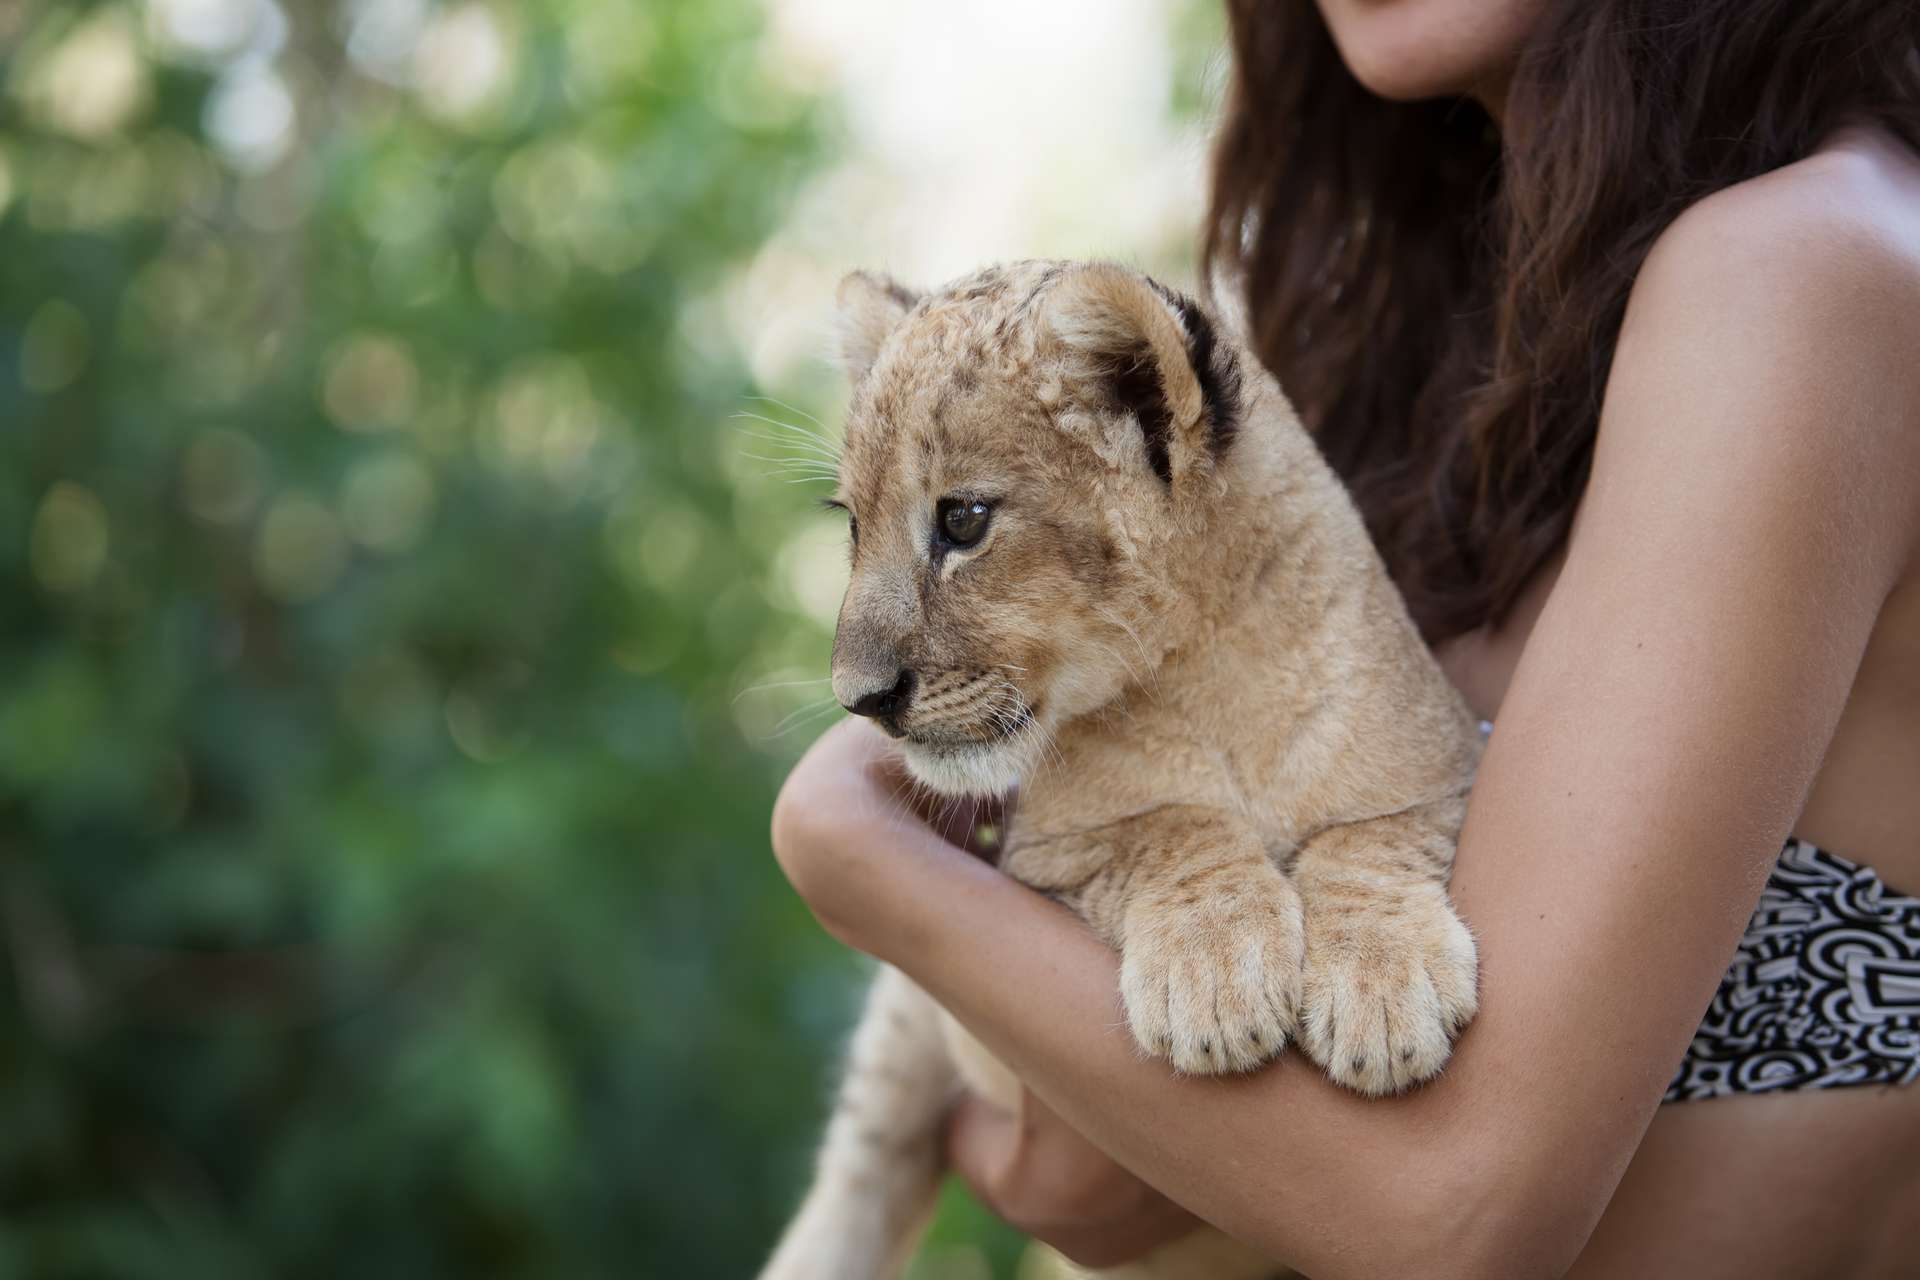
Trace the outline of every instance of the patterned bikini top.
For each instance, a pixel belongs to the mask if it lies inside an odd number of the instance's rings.
[[[1662,1101],[1678,1102],[1745,1093],[1863,1085],[1904,1085],[1920,1078],[1920,899],[1895,893],[1871,870],[1800,840],[1788,838],[1733,959]],[[1493,724],[1481,721],[1483,739]]]
[[[1904,1085],[1920,1077],[1920,900],[1892,892],[1873,871],[1797,839],[1788,839],[1727,972],[1662,1101],[1672,1102],[1756,1092],[1862,1085]]]

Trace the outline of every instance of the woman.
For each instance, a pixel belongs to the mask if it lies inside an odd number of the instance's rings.
[[[1205,1218],[1311,1275],[1880,1276],[1920,1269],[1920,1093],[1897,1085],[1920,1072],[1920,906],[1885,886],[1920,890],[1920,7],[1901,0],[1483,0],[1233,0],[1237,77],[1217,155],[1210,254],[1244,290],[1257,344],[1352,487],[1420,624],[1474,709],[1496,721],[1460,845],[1452,892],[1482,945],[1481,1009],[1441,1080],[1400,1099],[1362,1101],[1293,1056],[1240,1080],[1180,1080],[1134,1053],[1118,1020],[1115,959],[1059,909],[968,856],[900,806],[885,744],[863,724],[839,725],[796,768],[775,815],[775,848],[792,880],[836,936],[907,971],[1024,1077],[1034,1095],[1020,1118],[963,1105],[951,1133],[953,1163],[1008,1218],[1091,1265],[1123,1262]]]

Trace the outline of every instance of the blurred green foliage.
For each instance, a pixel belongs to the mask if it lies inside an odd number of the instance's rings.
[[[821,528],[793,537],[806,496],[742,457],[809,453],[735,413],[801,414],[754,399],[726,312],[729,286],[838,138],[836,117],[772,68],[754,0],[44,0],[0,9],[0,1277],[733,1276],[751,1274],[798,1197],[864,969],[817,930],[766,854],[766,821],[780,776],[813,730],[828,646],[819,616]],[[1022,1242],[951,1190],[918,1274],[1014,1274]],[[1216,4],[1182,3],[1178,113],[1193,113],[1199,60],[1219,43]]]
[[[781,591],[770,559],[793,512],[737,499],[729,418],[747,390],[714,298],[819,154],[819,110],[759,71],[758,10],[743,1],[532,0],[512,5],[194,3],[25,5],[0,10],[0,958],[0,1276],[741,1276],[766,1250],[802,1180],[831,1046],[852,1012],[857,968],[819,934],[766,855],[766,816],[787,755],[738,725],[734,694],[755,673],[824,669],[825,636]]]

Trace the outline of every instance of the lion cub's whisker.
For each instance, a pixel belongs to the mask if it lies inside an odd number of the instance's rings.
[[[841,451],[836,443],[824,435],[794,424],[749,411],[739,411],[731,416],[737,420],[743,419],[762,423],[787,433],[789,438],[796,446],[811,445],[830,455],[838,457]]]
[[[829,717],[831,713],[843,710],[836,698],[828,698],[823,700],[805,705],[790,713],[765,735],[765,741],[773,741],[803,726]]]
[[[736,705],[748,695],[782,689],[812,687],[831,683],[831,676],[808,679],[769,681],[748,686],[740,690],[731,701],[730,705]]]
[[[764,395],[752,395],[744,398],[765,402],[805,418],[823,433],[828,430],[825,424],[806,411],[777,398]]]

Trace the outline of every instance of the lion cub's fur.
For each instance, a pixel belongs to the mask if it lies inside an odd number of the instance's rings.
[[[838,495],[856,522],[853,569],[835,643],[833,686],[844,704],[891,687],[911,694],[881,718],[920,781],[952,795],[1022,788],[1000,864],[1012,876],[1069,904],[1122,955],[1121,990],[1132,1033],[1144,1049],[1191,1073],[1250,1070],[1294,1043],[1341,1084],[1370,1095],[1398,1091],[1438,1072],[1475,1005],[1476,951],[1445,890],[1479,746],[1475,723],[1420,639],[1347,497],[1269,375],[1190,300],[1113,264],[1026,262],[988,269],[923,296],[862,272],[841,286],[845,360],[854,383]],[[1019,1084],[904,978],[889,969],[875,983],[809,1197],[765,1273],[776,1280],[866,1280],[893,1272],[907,1253],[938,1178],[936,1127],[959,1081],[1014,1106]],[[1125,1273],[1232,1280],[1277,1270],[1216,1233],[1202,1232]],[[992,509],[984,537],[964,549],[939,542],[940,503],[982,500]]]

